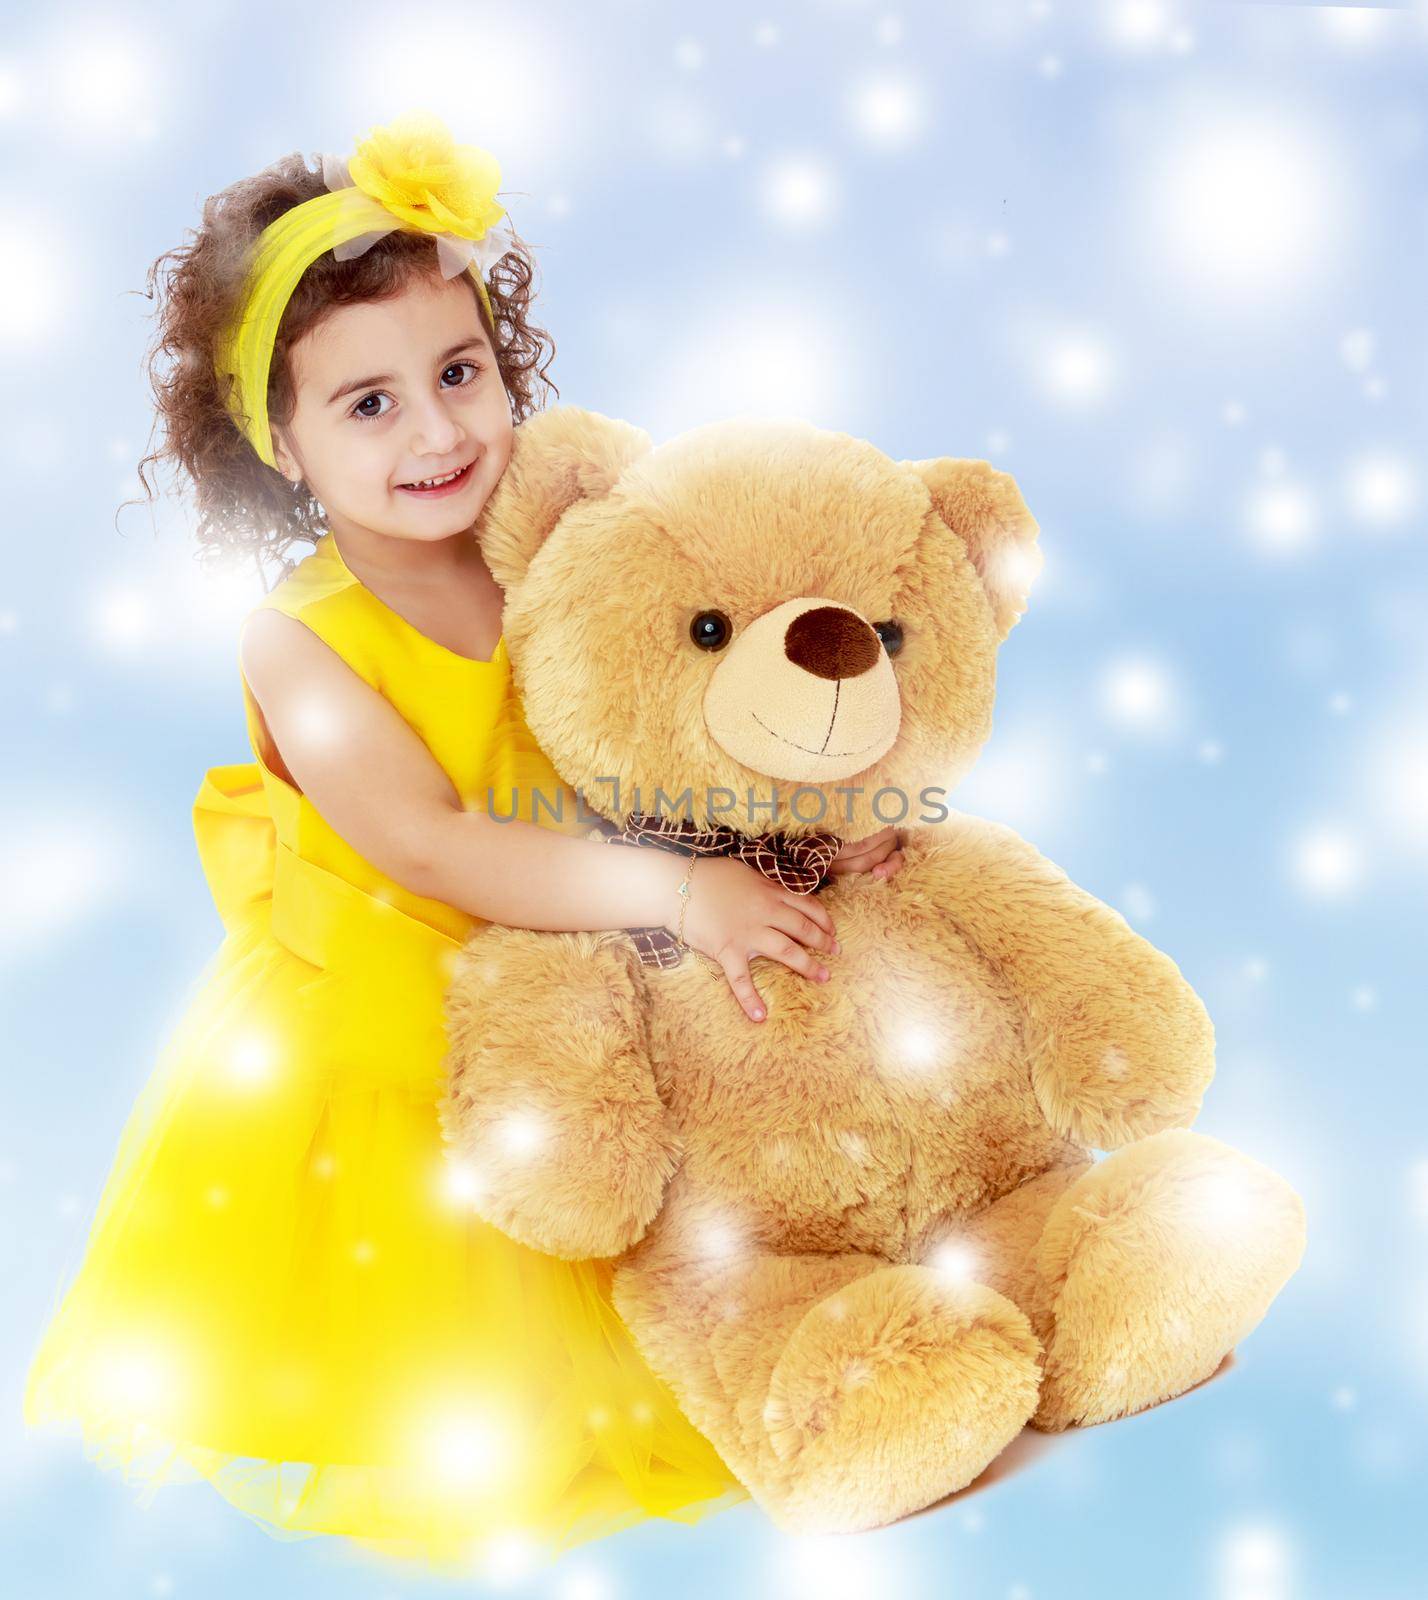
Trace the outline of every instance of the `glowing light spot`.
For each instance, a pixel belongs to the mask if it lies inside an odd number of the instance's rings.
[[[555,1591],[557,1600],[613,1600],[615,1592],[612,1581],[608,1575],[593,1568],[587,1568],[569,1574],[560,1582]]]
[[[878,20],[873,34],[879,44],[890,47],[902,42],[904,31],[901,19],[894,16],[886,16]]]
[[[319,749],[334,750],[345,748],[350,739],[352,731],[344,712],[331,696],[319,690],[307,689],[293,696],[290,712],[290,720],[296,734],[304,743]]]
[[[1073,406],[1086,406],[1098,403],[1106,397],[1112,387],[1113,365],[1109,350],[1102,340],[1090,334],[1073,334],[1052,341],[1041,374],[1042,391],[1055,402]]]
[[[1038,70],[1041,76],[1049,80],[1059,78],[1063,71],[1063,64],[1061,58],[1053,53],[1046,53],[1041,56],[1038,63]]]
[[[255,1033],[251,1033],[232,1040],[227,1059],[228,1076],[233,1082],[246,1086],[256,1086],[269,1080],[274,1070],[276,1058],[271,1039]]]
[[[445,1198],[456,1205],[467,1206],[477,1203],[486,1192],[487,1182],[480,1170],[473,1163],[448,1160],[443,1163],[441,1186]]]
[[[894,1043],[897,1059],[901,1064],[914,1069],[923,1069],[937,1064],[944,1049],[944,1039],[937,1029],[925,1024],[908,1024],[895,1032]]]
[[[798,417],[832,428],[857,400],[852,377],[864,357],[864,335],[847,317],[845,307],[821,306],[808,295],[787,294],[766,296],[756,304],[716,311],[688,329],[666,351],[641,414],[658,418],[661,427],[671,432],[728,415]]]
[[[1428,1159],[1420,1159],[1411,1166],[1408,1173],[1408,1183],[1409,1201],[1411,1213],[1420,1224],[1428,1225]]]
[[[1185,102],[1163,121],[1167,143],[1149,154],[1143,179],[1146,196],[1136,215],[1150,223],[1146,239],[1164,283],[1206,294],[1219,306],[1235,300],[1283,299],[1286,282],[1307,290],[1315,271],[1330,266],[1345,235],[1350,188],[1332,147],[1287,107],[1217,103],[1199,97]]]
[[[695,1225],[695,1247],[700,1257],[707,1260],[731,1259],[740,1254],[747,1246],[743,1228],[732,1217],[705,1217]]]
[[[1193,1220],[1216,1233],[1233,1232],[1252,1220],[1256,1213],[1256,1192],[1244,1175],[1229,1169],[1204,1174],[1195,1179],[1187,1198]]]
[[[870,1547],[866,1542],[856,1543],[856,1536],[833,1534],[825,1535],[783,1535],[778,1544],[778,1570],[774,1575],[770,1590],[791,1600],[864,1600],[867,1595],[879,1593],[898,1594],[908,1587],[884,1547]]]
[[[133,590],[117,590],[100,597],[93,607],[93,620],[96,633],[101,642],[118,651],[129,651],[144,641],[150,627],[150,610],[144,596]]]
[[[1346,477],[1346,499],[1352,513],[1359,521],[1382,527],[1401,523],[1417,509],[1418,489],[1415,473],[1407,461],[1400,457],[1381,452],[1363,455],[1351,462]]]
[[[324,1152],[316,1157],[311,1165],[314,1176],[324,1180],[332,1178],[337,1170],[336,1158],[329,1153]]]
[[[1370,985],[1362,984],[1355,987],[1351,994],[1351,1003],[1356,1010],[1365,1012],[1376,1010],[1378,1003],[1377,991]]]
[[[705,62],[705,48],[697,39],[686,37],[677,42],[674,53],[675,64],[683,71],[697,71],[702,68]]]
[[[220,1185],[214,1185],[207,1190],[205,1196],[206,1202],[215,1209],[220,1209],[226,1206],[230,1197],[228,1189]]]
[[[1074,757],[1065,745],[1066,728],[1048,723],[1038,726],[1026,726],[994,738],[966,777],[956,775],[945,785],[953,794],[950,803],[959,810],[975,812],[1030,835],[1053,819],[1066,816],[1073,797],[1067,794],[1065,776]]]
[[[1283,1534],[1272,1526],[1250,1524],[1234,1529],[1223,1538],[1219,1549],[1220,1600],[1286,1600],[1289,1593],[1290,1559],[1289,1545]]]
[[[1330,1403],[1333,1409],[1343,1412],[1353,1410],[1357,1403],[1357,1395],[1355,1390],[1348,1386],[1339,1386],[1332,1391],[1330,1397]]]
[[[3,887],[4,916],[0,916],[0,953],[34,954],[47,938],[95,913],[124,885],[124,873],[133,870],[137,853],[131,830],[122,837],[115,829],[113,816],[66,814],[54,804],[39,813],[0,812],[0,883]]]
[[[163,1411],[174,1399],[175,1381],[171,1353],[165,1347],[137,1343],[101,1348],[90,1366],[90,1389],[96,1404],[104,1410],[124,1415],[152,1416]]]
[[[926,1259],[925,1264],[943,1276],[955,1282],[975,1282],[980,1262],[978,1254],[970,1245],[960,1241],[947,1241],[936,1246]]]
[[[761,198],[766,214],[775,222],[788,228],[803,229],[822,224],[832,216],[837,200],[836,185],[830,170],[813,158],[789,157],[774,163],[767,169],[762,183]]]
[[[1337,691],[1328,698],[1327,707],[1331,713],[1340,716],[1348,714],[1353,706],[1352,696],[1343,691]]]
[[[502,1146],[508,1153],[517,1157],[531,1156],[544,1148],[550,1136],[550,1130],[545,1120],[533,1112],[517,1112],[506,1116],[497,1123],[494,1130]]]
[[[1111,1081],[1120,1081],[1129,1077],[1132,1071],[1132,1060],[1120,1046],[1110,1045],[1102,1054],[1100,1066],[1101,1077]]]
[[[1103,24],[1110,43],[1128,51],[1145,51],[1167,43],[1170,35],[1173,19],[1169,6],[1162,0],[1119,0],[1103,8]]]
[[[869,143],[884,149],[898,149],[908,146],[922,130],[924,115],[921,93],[916,86],[902,79],[880,78],[863,83],[853,93],[849,107],[854,125]]]
[[[142,54],[134,41],[123,36],[117,29],[109,28],[97,35],[92,28],[77,36],[68,36],[58,57],[55,77],[65,128],[78,137],[97,134],[112,138],[126,134],[144,137],[153,130],[149,110],[161,101],[153,63]]]
[[[1218,765],[1224,760],[1224,747],[1217,740],[1203,740],[1198,747],[1197,752],[1199,760],[1206,765]]]
[[[1268,974],[1268,963],[1261,957],[1251,957],[1244,962],[1241,970],[1244,977],[1249,981],[1256,984],[1264,982]]]
[[[1316,534],[1319,520],[1317,504],[1313,495],[1302,485],[1286,480],[1258,485],[1247,497],[1244,508],[1244,523],[1255,544],[1270,552],[1292,552],[1306,547]]]
[[[1341,896],[1358,887],[1364,872],[1363,852],[1357,838],[1347,830],[1337,826],[1323,825],[1305,831],[1294,841],[1291,859],[1292,874],[1298,886],[1308,893],[1325,898]]]
[[[1337,43],[1361,49],[1376,43],[1383,35],[1385,19],[1380,10],[1360,5],[1317,5],[1315,9],[1319,26],[1326,36]]]
[[[431,1429],[426,1441],[425,1457],[431,1473],[442,1486],[470,1488],[490,1482],[506,1464],[507,1454],[503,1430],[489,1419],[472,1414],[445,1419]]]
[[[482,1575],[491,1583],[510,1584],[523,1580],[534,1570],[539,1552],[535,1542],[527,1535],[511,1532],[492,1537],[481,1547],[478,1562]]]
[[[63,262],[78,260],[73,243],[67,243],[59,223],[37,218],[22,228],[10,221],[0,224],[0,342],[13,347],[38,346],[56,327],[66,295],[73,292]]]
[[[780,28],[772,22],[764,21],[756,25],[753,34],[755,44],[760,48],[766,49],[775,47],[780,42]]]
[[[1020,598],[1028,594],[1034,581],[1042,569],[1044,557],[1038,545],[1018,542],[1007,546],[997,552],[988,560],[984,569],[984,579],[995,584],[1001,589]]]
[[[587,1415],[587,1422],[590,1427],[598,1431],[608,1427],[612,1419],[611,1413],[606,1407],[598,1406],[591,1409]]]
[[[1150,920],[1155,916],[1157,907],[1154,897],[1145,885],[1138,883],[1130,883],[1121,891],[1120,906],[1124,915],[1128,921],[1139,922]]]
[[[1139,731],[1160,729],[1170,720],[1175,699],[1169,675],[1164,667],[1153,660],[1142,658],[1127,658],[1112,663],[1102,674],[1100,693],[1102,709],[1113,720],[1126,729]]]
[[[1365,327],[1347,332],[1340,340],[1339,349],[1340,355],[1346,367],[1355,372],[1366,372],[1371,366],[1375,352],[1376,340],[1374,333]]]
[[[365,1239],[361,1239],[352,1244],[351,1255],[355,1264],[363,1266],[371,1264],[376,1258],[376,1248],[372,1241]]]
[[[1364,786],[1371,806],[1407,845],[1420,850],[1428,846],[1428,726],[1401,716],[1381,741],[1377,755],[1365,771]]]
[[[869,1148],[867,1139],[863,1134],[851,1129],[841,1129],[835,1136],[837,1145],[849,1159],[861,1165],[867,1161]]]

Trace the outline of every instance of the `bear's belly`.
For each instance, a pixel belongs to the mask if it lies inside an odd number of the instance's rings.
[[[842,949],[821,986],[768,958],[755,958],[751,971],[769,1013],[763,1023],[748,1022],[723,977],[690,953],[674,970],[650,970],[651,1048],[659,1090],[685,1140],[686,1163],[668,1201],[698,1203],[703,1221],[753,1246],[777,1251],[875,1252],[896,1260],[919,1259],[951,1219],[973,1212],[1038,1173],[1084,1156],[1051,1131],[1032,1092],[1022,1010],[1002,978],[943,914],[898,893],[898,886],[859,876],[837,880],[824,894]]]

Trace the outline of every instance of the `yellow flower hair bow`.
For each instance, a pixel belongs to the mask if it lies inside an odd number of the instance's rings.
[[[495,200],[501,171],[493,156],[476,146],[456,144],[440,119],[428,113],[414,111],[370,132],[347,162],[324,155],[321,166],[328,191],[290,209],[264,230],[255,243],[240,307],[215,359],[217,373],[230,381],[226,401],[234,420],[265,464],[276,467],[267,408],[267,393],[273,350],[282,315],[305,269],[329,248],[339,261],[354,259],[395,229],[433,235],[441,273],[447,280],[464,271],[471,276],[492,327],[495,323],[483,278],[514,243],[509,231],[495,228],[506,212]]]

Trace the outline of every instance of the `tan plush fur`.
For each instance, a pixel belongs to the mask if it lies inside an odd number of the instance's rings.
[[[823,891],[843,945],[821,987],[764,958],[753,967],[770,1015],[750,1024],[719,975],[689,954],[669,971],[643,967],[621,933],[563,935],[483,927],[461,956],[450,998],[451,1090],[441,1112],[449,1145],[476,1176],[481,1214],[526,1244],[561,1256],[613,1258],[613,1299],[649,1362],[779,1527],[800,1532],[869,1529],[930,1504],[974,1479],[1027,1422],[1049,1431],[1118,1417],[1181,1393],[1208,1375],[1257,1324],[1303,1254],[1303,1206],[1282,1177],[1190,1127],[1213,1072],[1213,1030],[1204,1008],[1173,962],[1007,828],[960,813],[919,823],[924,785],[951,787],[972,764],[990,729],[997,647],[1020,615],[1039,562],[1034,523],[1012,479],[979,461],[894,462],[865,442],[802,424],[745,420],[699,428],[654,450],[639,429],[566,407],[527,421],[478,531],[507,599],[507,641],[530,726],[564,778],[611,818],[690,788],[696,809],[715,786],[771,803],[809,786],[731,756],[704,718],[705,693],[722,657],[690,641],[690,618],[717,607],[749,659],[776,666],[757,619],[795,598],[898,624],[896,737],[868,768],[836,780],[865,787],[847,811],[831,777],[822,824],[778,814],[778,826],[861,837],[893,819],[870,809],[874,790],[895,785],[912,797],[904,867],[890,882],[845,876]],[[839,727],[833,687],[810,682],[807,702],[779,693],[802,768]],[[770,827],[768,809],[711,818],[756,833]],[[759,672],[729,678],[756,698]]]

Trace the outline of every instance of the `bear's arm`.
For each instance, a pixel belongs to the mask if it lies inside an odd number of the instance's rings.
[[[485,1219],[529,1247],[570,1260],[617,1256],[639,1240],[662,1206],[665,1185],[682,1160],[682,1145],[656,1090],[648,1058],[643,978],[629,940],[606,934],[545,932],[488,925],[473,936],[457,959],[447,1005],[449,1086],[440,1108],[443,1137],[475,1207]]]
[[[1171,1126],[1189,1126],[1214,1072],[1214,1033],[1206,1008],[1170,958],[1132,930],[1120,914],[1071,882],[1064,872],[1008,827],[955,812],[948,822],[927,833],[908,890],[924,884],[966,936],[1009,982],[1028,1017],[1032,1082],[1041,1107],[1058,1135],[1106,1151]]]

